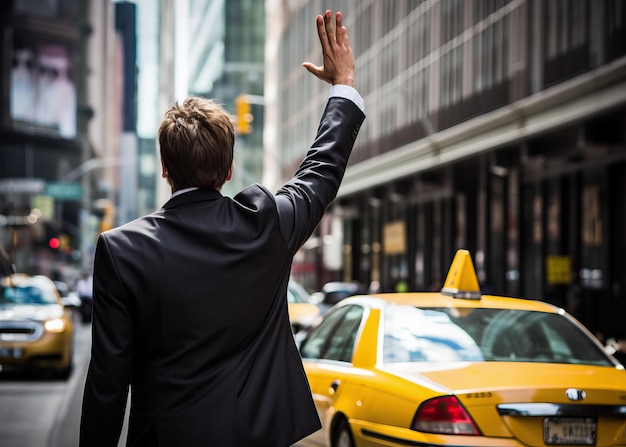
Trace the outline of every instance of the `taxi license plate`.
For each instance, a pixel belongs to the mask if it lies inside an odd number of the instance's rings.
[[[593,418],[571,418],[549,417],[544,419],[543,423],[544,441],[546,445],[553,445],[568,446],[595,445],[596,433],[596,420]]]

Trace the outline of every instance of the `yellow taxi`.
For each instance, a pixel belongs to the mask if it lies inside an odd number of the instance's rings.
[[[65,307],[53,281],[46,276],[38,275],[13,274],[2,278],[0,282],[0,371],[23,370],[49,370],[61,378],[67,378],[71,372],[73,357],[73,327],[71,310]]]
[[[294,279],[290,277],[287,290],[288,313],[292,331],[297,339],[301,338],[310,328],[315,322],[320,315],[320,310],[318,306],[310,302],[310,296],[304,287]]]
[[[300,346],[304,366],[323,427],[303,442],[308,444],[338,447],[405,446],[626,446],[626,370],[590,332],[564,310],[540,301],[481,295],[470,252],[460,249],[455,256],[441,292],[378,294],[347,298],[336,305],[308,334]]]

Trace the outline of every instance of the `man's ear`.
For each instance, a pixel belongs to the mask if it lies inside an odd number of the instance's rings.
[[[232,163],[227,176],[226,179],[226,181],[230,181],[232,178],[234,170],[234,160],[233,163]]]
[[[162,171],[162,178],[167,179],[168,175],[167,170],[164,164],[163,159],[161,159]]]

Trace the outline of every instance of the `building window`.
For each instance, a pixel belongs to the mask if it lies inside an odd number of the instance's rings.
[[[407,41],[407,60],[408,66],[414,65],[427,56],[430,52],[430,16],[431,18],[430,10],[426,10],[416,18],[414,22],[409,25],[406,35]]]
[[[411,10],[415,9],[423,3],[424,3],[425,0],[407,0],[409,10]]]
[[[441,2],[442,14],[442,42],[445,43],[453,39],[462,33],[464,28],[463,24],[464,14],[464,0],[444,0]]]
[[[441,102],[442,106],[447,106],[455,103],[461,100],[462,93],[463,71],[463,54],[462,47],[460,46],[443,55],[442,62],[442,75],[441,98]]]
[[[382,49],[380,56],[381,60],[380,66],[381,72],[381,84],[383,85],[389,82],[396,76],[397,72],[397,62],[398,56],[397,52],[398,48],[398,44],[396,40],[392,40],[388,45]]]
[[[474,37],[473,42],[474,62],[474,91],[477,92],[488,89],[504,81],[508,76],[508,51],[509,41],[508,37],[509,31],[509,16],[504,16],[501,20],[485,28],[483,32]]]
[[[626,3],[622,0],[607,0],[606,5],[605,19],[606,27],[606,63],[621,57],[626,54]]]
[[[607,8],[608,10],[607,19],[608,17],[608,28],[609,34],[613,34],[618,30],[623,29],[626,25],[626,3],[622,0],[609,0]]]
[[[476,23],[483,20],[493,13],[512,1],[513,0],[479,0],[474,2],[475,7],[474,11],[475,15],[475,21]]]
[[[584,0],[553,0],[545,3],[546,26],[545,29],[547,46],[546,47],[546,55],[548,59],[553,59],[560,55],[570,52],[573,49],[583,46],[588,40],[588,35],[587,16],[588,18],[587,6],[588,2]]]
[[[359,50],[355,54],[355,58],[359,56],[364,52],[371,47],[374,41],[373,24],[372,18],[373,16],[373,9],[374,3],[370,3],[361,13],[356,22],[358,25],[355,31],[355,47]]]
[[[531,299],[541,299],[543,292],[543,242],[544,238],[543,229],[543,221],[544,217],[543,210],[544,204],[542,190],[542,186],[540,182],[526,184],[524,189],[523,212],[523,227],[524,232],[523,243],[521,248],[523,253],[522,258],[524,261],[522,281],[523,281],[523,297]]]
[[[407,79],[401,96],[402,100],[403,113],[400,117],[403,121],[401,125],[413,124],[427,120],[428,100],[428,71],[425,69],[415,73]]]
[[[506,275],[507,287],[505,293],[511,296],[520,296],[520,291],[519,270],[520,266],[519,251],[519,239],[520,235],[519,222],[520,217],[519,212],[520,200],[519,193],[519,171],[515,168],[510,170],[510,174],[508,179],[507,234],[506,262],[507,268]]]
[[[581,200],[581,209],[585,211],[582,215],[581,230],[582,254],[582,269],[580,273],[582,285],[588,288],[597,289],[605,287],[607,269],[605,263],[606,253],[604,249],[605,243],[604,207],[605,195],[605,179],[602,172],[596,171],[585,172],[585,177]]]
[[[63,138],[75,138],[77,129],[76,106],[77,102],[76,79],[76,51],[70,46],[47,40],[44,36],[32,37],[32,33],[24,33],[16,36],[14,43],[12,64],[10,76],[10,116],[15,127],[27,129],[31,132],[46,134]]]
[[[391,31],[395,27],[397,23],[396,15],[397,5],[398,2],[394,1],[388,1],[386,2],[382,2],[383,14],[382,12],[383,22],[383,27],[382,34],[385,35]]]

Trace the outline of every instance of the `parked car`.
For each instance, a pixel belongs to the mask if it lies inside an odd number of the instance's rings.
[[[340,301],[350,296],[367,293],[360,284],[353,282],[334,281],[324,284],[321,291],[313,293],[310,300],[318,305],[322,314],[324,314]]]
[[[304,287],[295,280],[291,278],[288,283],[287,297],[288,301],[288,310],[292,331],[299,341],[315,322],[320,315],[320,310],[318,306],[310,302],[310,296]]]
[[[67,378],[71,372],[73,361],[74,330],[71,311],[64,306],[53,281],[46,276],[36,275],[13,274],[5,277],[0,281],[0,364],[2,371],[11,370],[49,370],[61,378]]]
[[[81,301],[76,292],[72,291],[67,283],[63,281],[57,280],[53,280],[54,283],[58,293],[59,293],[62,302],[65,307],[70,309],[75,315],[80,315],[81,307]]]
[[[324,428],[310,436],[311,443],[336,447],[373,446],[602,446],[626,445],[626,370],[584,326],[562,309],[542,301],[482,295],[469,252],[460,250],[455,257],[441,292],[374,294],[343,299],[312,328],[300,347],[304,366]]]

